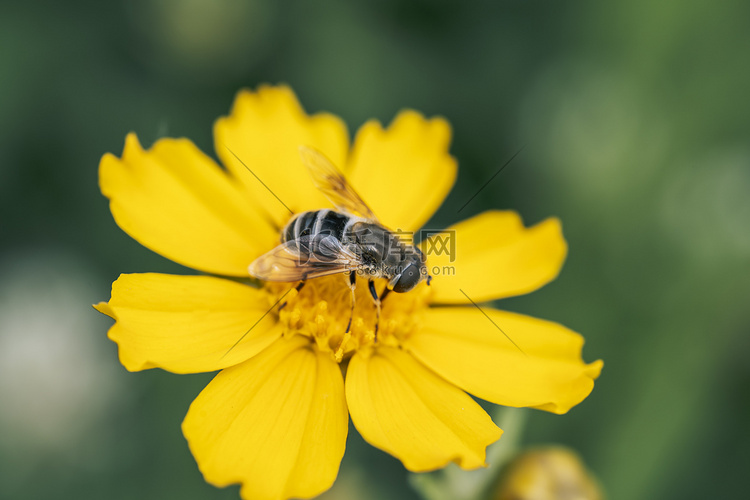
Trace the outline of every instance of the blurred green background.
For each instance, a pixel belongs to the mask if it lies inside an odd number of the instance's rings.
[[[586,336],[585,359],[605,359],[605,369],[590,397],[564,417],[529,410],[524,444],[562,443],[578,450],[611,499],[746,498],[750,453],[750,114],[750,3],[744,1],[492,2],[406,1],[138,0],[131,1],[1,2],[0,15],[0,498],[238,499],[237,487],[220,490],[204,483],[181,435],[180,424],[188,405],[212,375],[178,376],[155,370],[130,375],[118,364],[115,346],[105,336],[111,322],[88,305],[109,298],[110,283],[122,272],[189,272],[136,244],[116,226],[97,187],[97,162],[105,152],[121,153],[126,132],[136,131],[145,146],[162,136],[186,136],[212,155],[212,121],[227,113],[237,89],[265,82],[291,84],[309,112],[328,110],[344,118],[352,132],[369,117],[387,122],[404,107],[445,116],[454,126],[453,152],[460,166],[458,183],[430,226],[439,228],[490,208],[517,209],[529,224],[555,214],[562,219],[571,254],[559,279],[535,294],[504,301],[498,306],[561,322]],[[339,479],[325,498],[417,498],[399,461],[368,446],[352,431]],[[520,155],[460,213],[456,211],[522,146]]]

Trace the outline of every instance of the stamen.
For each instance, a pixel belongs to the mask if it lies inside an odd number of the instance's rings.
[[[424,283],[406,293],[387,293],[387,284],[385,279],[375,280],[374,293],[363,278],[356,278],[359,282],[352,292],[348,280],[342,280],[339,275],[308,280],[301,291],[292,290],[285,298],[287,305],[276,312],[285,330],[285,335],[301,334],[310,337],[321,350],[330,352],[333,359],[339,362],[346,361],[356,350],[375,345],[376,334],[377,345],[398,346],[409,336],[419,322],[419,315],[426,309],[430,290]],[[289,285],[280,283],[266,283],[270,302],[278,300],[279,296],[289,289]],[[389,299],[381,303],[379,322],[377,308],[373,301],[373,295],[383,299],[387,294]],[[352,293],[354,297],[354,306],[352,309]]]

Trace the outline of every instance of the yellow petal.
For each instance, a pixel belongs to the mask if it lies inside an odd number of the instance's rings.
[[[125,232],[145,246],[178,263],[210,273],[239,276],[247,276],[248,264],[278,241],[278,235],[267,222],[263,221],[242,188],[187,139],[164,139],[157,142],[151,150],[143,151],[134,133],[127,136],[122,159],[107,153],[101,160],[99,173],[101,192],[110,199],[110,208],[117,223]]]
[[[502,432],[479,405],[465,393],[425,368],[410,355],[396,348],[380,348],[370,353],[357,353],[351,360],[347,373],[346,396],[353,422],[365,440],[371,444],[399,458],[407,469],[418,472],[440,468],[453,461],[466,470],[485,466],[485,447],[497,440]]]
[[[306,337],[296,336],[289,340],[283,338],[247,362],[225,370],[218,374],[191,405],[182,427],[192,452],[205,479],[218,487],[242,482],[241,497],[250,500],[270,500],[291,498],[308,498],[320,494],[333,484],[344,452],[348,421],[342,376],[338,365],[329,356],[312,347]]]
[[[497,310],[487,307],[482,308],[489,318],[474,307],[431,308],[426,315],[422,328],[405,342],[404,347],[427,366],[446,379],[475,396],[501,405],[517,407],[533,407],[557,413],[564,413],[584,399],[590,393],[602,367],[601,360],[586,365],[581,358],[581,351],[584,341],[580,335],[558,324],[522,315]]]
[[[519,216],[512,211],[488,211],[458,224],[424,242],[421,249],[427,254],[428,269],[433,276],[433,303],[470,303],[462,289],[475,303],[528,293],[537,289],[554,279],[559,273],[567,252],[567,245],[563,237],[559,220],[555,218],[548,219],[530,228],[525,228]],[[451,252],[451,238],[453,238],[455,252]]]
[[[345,124],[337,117],[324,113],[308,116],[300,105],[292,90],[285,86],[274,87],[262,86],[255,92],[244,90],[237,94],[230,116],[218,119],[214,128],[215,147],[218,156],[231,172],[245,184],[253,199],[268,212],[279,227],[291,216],[289,210],[296,212],[331,207],[330,203],[314,186],[310,175],[300,159],[299,146],[303,145],[312,147],[322,152],[337,166],[343,167],[348,148],[348,134]]]
[[[415,111],[404,111],[397,116],[386,131],[379,123],[372,121],[362,126],[358,132],[354,143],[348,176],[349,180],[363,199],[386,226],[395,230],[416,231],[428,220],[441,204],[455,182],[457,167],[456,160],[448,154],[451,136],[450,125],[442,118],[426,119]]]
[[[270,306],[264,292],[229,280],[204,276],[179,276],[149,273],[122,275],[113,284],[110,302],[97,304],[96,309],[117,321],[108,332],[109,338],[118,344],[120,361],[130,372],[156,367],[177,373],[191,373],[213,371],[242,362],[265,348],[281,335],[281,327],[276,324],[276,314],[268,313]]]

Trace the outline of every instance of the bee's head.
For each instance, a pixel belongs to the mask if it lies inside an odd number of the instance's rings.
[[[393,278],[389,284],[394,292],[401,293],[407,292],[411,290],[422,281],[429,278],[424,261],[424,255],[417,249],[418,253],[410,256],[405,259],[399,273]]]

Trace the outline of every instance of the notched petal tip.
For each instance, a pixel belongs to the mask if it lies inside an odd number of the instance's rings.
[[[487,307],[480,311],[473,307],[443,307],[430,309],[423,322],[423,328],[406,340],[405,349],[430,368],[447,380],[466,391],[488,401],[505,406],[538,408],[555,413],[564,413],[584,400],[591,392],[603,364],[600,360],[586,365],[582,359],[583,337],[559,324],[505,311],[500,311]]]
[[[561,270],[568,253],[568,243],[564,236],[561,220],[557,216],[552,216],[530,227],[530,231],[536,231],[545,235],[542,239],[548,243],[548,250],[557,249],[557,255],[552,254],[550,258],[557,261],[557,267],[555,277],[559,274]]]
[[[498,427],[495,426],[496,436],[494,439],[488,440],[486,445],[473,456],[469,456],[457,455],[453,457],[448,461],[440,466],[430,470],[436,470],[444,467],[452,463],[464,470],[470,471],[488,467],[490,465],[487,461],[487,447],[497,442],[503,435],[504,431]],[[429,470],[424,470],[420,471],[413,470],[410,472],[429,472]]]
[[[110,306],[108,302],[100,302],[96,304],[92,304],[92,307],[99,312],[110,317],[111,318],[116,320],[117,319],[113,310]]]
[[[603,360],[598,360],[583,366],[579,380],[571,384],[571,388],[566,398],[562,398],[558,401],[536,406],[533,406],[533,408],[560,415],[568,413],[574,407],[581,403],[590,395],[594,388],[594,383],[599,376],[603,366]]]
[[[281,339],[249,361],[223,371],[206,387],[191,405],[181,429],[207,482],[220,486],[242,482],[241,494],[243,498],[257,500],[280,500],[288,498],[310,498],[323,492],[333,484],[342,458],[348,429],[343,380],[338,365],[326,355],[309,346],[309,339],[297,335],[289,339]]]
[[[394,348],[379,348],[372,351],[368,358],[357,353],[352,359],[347,372],[346,395],[353,422],[365,440],[371,444],[399,458],[408,470],[416,472],[435,470],[453,462],[465,469],[475,469],[485,465],[487,446],[499,439],[502,433],[482,408],[465,393],[426,368],[408,353]]]
[[[237,92],[230,109],[230,113],[217,119],[214,125],[215,132],[219,123],[234,122],[243,120],[243,116],[249,113],[261,118],[274,112],[287,112],[297,117],[304,114],[304,110],[292,89],[286,85],[260,84],[256,90],[244,88]]]
[[[263,291],[229,280],[206,276],[177,276],[150,273],[146,274],[121,275],[112,287],[112,300],[96,305],[97,310],[113,317],[117,322],[108,330],[108,337],[117,344],[121,363],[130,371],[159,367],[175,373],[193,373],[213,371],[237,364],[257,354],[281,336],[282,330],[274,316],[268,314],[267,298]]]
[[[591,363],[587,366],[586,374],[594,380],[598,379],[600,375],[604,365],[603,360],[598,360]]]
[[[357,132],[349,162],[349,181],[386,226],[407,231],[416,231],[430,218],[442,203],[455,182],[457,171],[457,162],[449,153],[451,130],[447,121],[440,117],[428,119],[414,110],[405,110],[400,112],[385,129],[377,120],[369,120]],[[400,202],[393,203],[394,198]]]
[[[138,138],[136,133],[131,131],[127,134],[123,151],[123,160],[127,157],[132,154],[139,153],[143,153],[144,150]]]
[[[448,150],[452,136],[452,129],[449,122],[444,117],[440,116],[427,117],[418,111],[411,109],[403,109],[398,113],[389,126],[388,129],[396,133],[406,133],[417,134],[422,137],[425,142],[437,148],[442,148]]]
[[[249,192],[249,196],[259,204],[280,226],[287,220],[290,212],[298,212],[329,207],[327,200],[313,185],[311,178],[300,160],[297,148],[303,144],[319,150],[337,166],[344,167],[349,141],[347,127],[341,119],[327,113],[307,114],[290,87],[262,85],[255,91],[245,89],[237,94],[229,115],[219,118],[214,125],[214,136],[216,153],[233,176],[241,182]]]
[[[110,201],[110,209],[117,224],[132,237],[148,248],[174,261],[189,267],[214,274],[247,277],[246,265],[265,251],[279,235],[261,216],[261,211],[247,196],[243,189],[209,157],[203,153],[188,139],[161,138],[148,150],[143,149],[134,133],[129,133],[126,139],[121,159],[110,153],[101,158],[99,170],[99,183],[101,191]]]
[[[135,132],[131,131],[126,135],[121,155],[119,157],[114,153],[108,152],[103,155],[100,161],[99,168],[100,187],[102,182],[102,178],[106,176],[109,172],[102,170],[116,168],[120,162],[126,163],[134,160],[145,152]],[[109,196],[102,187],[102,193],[109,198]]]

